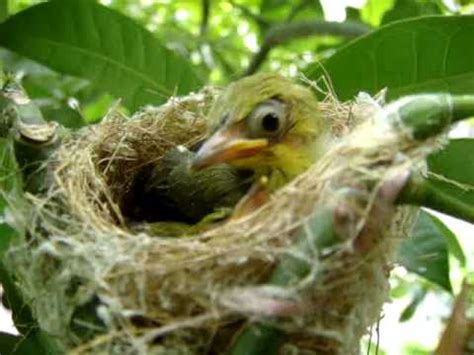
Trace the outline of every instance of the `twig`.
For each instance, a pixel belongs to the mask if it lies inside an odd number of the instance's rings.
[[[267,32],[263,42],[259,51],[255,54],[243,76],[254,74],[267,57],[270,51],[275,47],[282,44],[297,39],[317,35],[330,35],[341,36],[350,39],[366,34],[371,30],[368,26],[358,23],[349,21],[344,23],[323,21],[322,19],[315,21],[307,21],[291,23],[283,23],[272,26]]]
[[[385,107],[386,119],[401,131],[406,133],[409,137],[415,140],[424,140],[446,131],[448,127],[454,123],[474,116],[474,96],[470,95],[426,94],[422,94],[404,97],[392,103]],[[437,188],[427,179],[418,174],[413,174],[400,195],[397,203],[428,207],[441,212],[469,221],[474,223],[474,207],[469,204],[455,198]]]
[[[474,207],[457,199],[438,189],[428,180],[415,176],[408,183],[404,189],[397,203],[414,205],[427,207],[446,214],[474,223]]]
[[[200,36],[204,38],[206,35],[207,37],[210,14],[210,0],[202,0],[202,13],[200,29]]]
[[[13,137],[15,157],[23,176],[24,189],[29,192],[34,193],[38,193],[46,188],[48,172],[44,163],[60,143],[61,139],[58,127],[60,126],[55,122],[48,122],[44,119],[40,110],[27,96],[23,90],[14,80],[8,79],[3,88],[0,88],[0,100],[2,100],[6,108],[6,112],[0,114],[2,121],[0,132],[0,136],[5,137]]]
[[[250,18],[257,23],[260,27],[260,28],[264,29],[268,28],[271,24],[268,20],[261,16],[253,12],[246,7],[236,3],[233,1],[229,1],[231,4],[233,6],[240,10],[244,15]]]

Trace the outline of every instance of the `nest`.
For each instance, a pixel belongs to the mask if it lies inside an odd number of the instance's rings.
[[[388,294],[388,277],[398,243],[412,225],[414,212],[393,206],[393,198],[407,170],[422,163],[434,144],[413,142],[410,138],[393,130],[383,119],[381,102],[363,95],[353,102],[343,104],[331,97],[321,103],[322,115],[331,123],[334,141],[327,154],[308,171],[273,195],[270,201],[249,216],[221,223],[201,233],[174,238],[137,231],[123,213],[135,177],[144,166],[158,162],[165,152],[176,146],[191,147],[206,134],[207,124],[205,118],[216,92],[207,90],[184,98],[174,98],[159,108],[148,107],[129,119],[112,110],[99,124],[84,128],[67,138],[48,163],[51,185],[46,194],[27,197],[27,203],[10,206],[16,228],[27,231],[25,241],[9,250],[8,265],[14,272],[24,296],[41,328],[57,338],[71,353],[170,354],[187,354],[224,353],[249,323],[262,321],[285,332],[281,353],[358,354],[360,338],[377,319]],[[325,208],[330,208],[339,239],[329,247],[294,256],[308,263],[308,274],[285,287],[265,286],[277,263],[293,252],[296,239],[312,231],[310,224],[314,215]]]

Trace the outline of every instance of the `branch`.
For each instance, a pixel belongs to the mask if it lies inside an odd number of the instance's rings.
[[[210,15],[210,0],[202,0],[202,15],[200,29],[200,36],[203,37],[207,36],[208,31],[208,27]]]
[[[209,69],[213,69],[215,67],[215,63],[212,55],[212,51],[209,44],[208,37],[209,26],[210,14],[210,10],[211,4],[210,0],[202,0],[202,12],[199,37],[200,44],[198,48],[200,55],[203,61]]]
[[[229,1],[231,5],[235,7],[241,11],[244,15],[250,18],[257,23],[260,27],[264,29],[269,27],[271,25],[269,21],[263,17],[253,12],[246,7],[236,3],[233,1]]]
[[[255,54],[243,76],[251,75],[256,72],[273,48],[284,43],[297,39],[318,35],[322,36],[327,35],[341,36],[348,39],[352,39],[368,33],[371,29],[367,26],[359,23],[349,21],[344,23],[334,22],[329,22],[321,20],[315,21],[277,24],[271,27],[267,32],[260,50]]]
[[[12,79],[8,79],[0,91],[0,137],[13,137],[15,156],[22,173],[25,190],[32,193],[37,193],[46,189],[48,169],[46,169],[45,162],[61,142],[61,130],[56,122],[48,122],[44,119],[40,110],[28,97],[20,86]]]
[[[463,202],[436,188],[427,180],[418,176],[413,176],[408,182],[397,201],[400,204],[406,204],[427,207],[446,214],[474,223],[474,206]]]
[[[419,140],[424,140],[437,135],[447,130],[453,123],[474,117],[474,95],[453,95],[440,93],[442,94],[421,94],[406,96],[399,99],[391,103],[384,108],[385,115],[385,119],[389,121],[398,129],[408,134],[412,139]]]
[[[454,123],[474,116],[474,96],[470,95],[426,94],[422,94],[404,97],[390,104],[384,109],[386,113],[386,119],[392,123],[394,127],[406,133],[414,140],[425,140],[445,131]],[[398,198],[397,203],[402,203],[427,207],[474,223],[474,207],[457,199],[438,189],[428,180],[418,175],[414,174],[409,181]]]

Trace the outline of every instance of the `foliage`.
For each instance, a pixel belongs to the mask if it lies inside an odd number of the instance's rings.
[[[433,155],[428,159],[429,173],[429,178],[432,184],[438,189],[463,202],[467,205],[474,205],[474,192],[471,187],[474,180],[474,169],[465,168],[474,166],[474,157],[470,154],[464,154],[474,149],[474,139],[464,139],[459,139],[451,140],[449,145],[437,154]]]
[[[148,103],[160,104],[173,94],[182,94],[198,88],[201,82],[187,61],[163,46],[147,31],[129,19],[91,1],[82,1],[67,0],[43,3],[19,13],[3,23],[0,29],[0,44],[9,49],[43,63],[60,72],[90,79],[100,89],[110,92],[124,100],[124,104],[134,110]],[[34,34],[29,29],[29,23],[36,24]],[[57,31],[58,27],[64,30]]]
[[[318,81],[324,73],[330,77],[330,86],[341,100],[350,100],[361,90],[374,94],[387,87],[390,99],[413,93],[440,91],[456,94],[474,94],[474,48],[467,45],[474,30],[474,16],[462,16],[449,10],[440,0],[368,0],[362,10],[348,9],[348,21],[337,25],[325,21],[323,8],[319,1],[241,0],[189,2],[116,0],[102,1],[107,7],[91,0],[53,0],[48,2],[28,0],[0,1],[0,27],[0,65],[15,74],[45,117],[75,129],[99,119],[116,99],[120,99],[124,108],[133,111],[146,104],[159,104],[174,94],[186,94],[207,83],[226,83],[252,70],[278,70],[295,76],[300,70],[310,79]],[[399,261],[407,268],[448,291],[452,290],[449,273],[449,254],[465,265],[465,256],[454,234],[435,217],[423,211],[419,218],[413,236],[402,245]],[[472,210],[474,201],[474,159],[465,151],[473,151],[473,139],[452,140],[445,149],[429,158],[427,180],[434,189]],[[15,183],[9,174],[16,169],[8,154],[8,144],[2,140],[2,185]],[[4,223],[0,225],[0,256],[14,236],[8,225]],[[401,318],[409,319],[427,291],[422,288]],[[0,336],[0,346],[16,343],[17,339]],[[5,272],[2,280],[8,294],[8,281]],[[2,211],[7,205],[3,197],[0,203]]]
[[[439,219],[434,216],[422,211],[415,226],[412,236],[404,241],[399,251],[399,262],[403,265],[410,271],[417,273],[429,280],[439,285],[451,293],[452,289],[449,277],[449,273],[448,246],[451,245],[452,251],[462,260],[464,260],[464,256],[454,235]]]
[[[411,20],[405,20],[388,25],[373,33],[358,40],[343,48],[323,63],[325,69],[338,96],[341,100],[351,99],[358,91],[365,91],[374,94],[388,86],[388,95],[391,99],[405,95],[421,92],[441,91],[456,94],[472,94],[474,67],[474,50],[468,49],[464,46],[474,28],[474,16],[458,16],[424,17]],[[313,79],[320,77],[322,70],[320,64],[313,64],[306,74]],[[350,70],[346,65],[350,61]]]

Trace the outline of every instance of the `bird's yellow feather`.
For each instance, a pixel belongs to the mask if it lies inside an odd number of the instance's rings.
[[[254,170],[257,178],[264,176],[268,177],[268,190],[273,191],[304,171],[321,155],[327,145],[327,124],[320,114],[317,101],[311,90],[275,73],[260,73],[232,83],[215,102],[210,113],[210,119],[215,128],[214,133],[199,151],[197,157],[198,162],[206,162],[206,166],[224,161],[237,167]],[[263,116],[272,114],[281,120],[277,122],[269,121],[265,124]],[[262,123],[267,125],[266,129],[274,131],[265,132],[263,128],[260,135],[254,125]],[[256,108],[262,112],[255,113]]]

